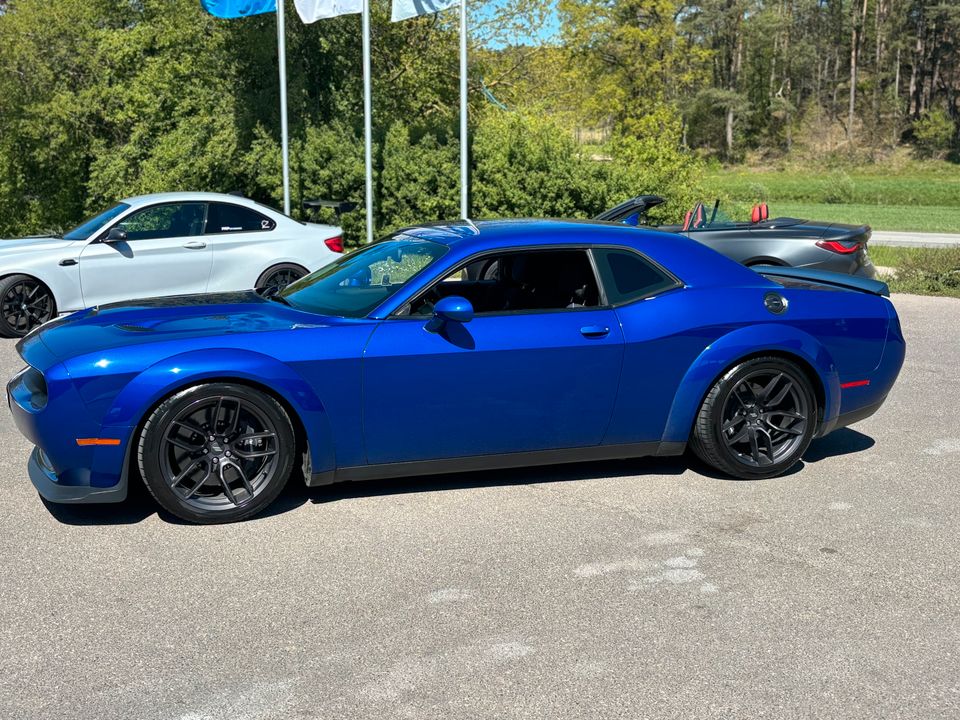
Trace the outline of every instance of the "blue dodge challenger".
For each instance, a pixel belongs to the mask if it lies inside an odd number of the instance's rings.
[[[28,472],[40,495],[52,502],[116,502],[125,498],[129,483],[141,478],[160,505],[181,518],[203,523],[236,521],[261,511],[274,500],[296,468],[310,487],[340,481],[652,455],[679,455],[689,446],[703,461],[734,478],[774,477],[797,463],[812,439],[873,414],[884,401],[902,366],[906,344],[885,284],[872,280],[795,268],[746,268],[692,240],[615,224],[517,220],[459,223],[409,228],[342,258],[283,289],[144,300],[85,309],[34,330],[17,346],[27,366],[8,383],[8,401],[18,427],[34,445]]]

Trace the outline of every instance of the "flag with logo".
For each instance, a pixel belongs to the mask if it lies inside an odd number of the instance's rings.
[[[309,24],[319,20],[347,14],[361,13],[363,9],[363,0],[294,0],[297,11],[302,21]]]
[[[239,18],[254,15],[276,12],[276,0],[201,0],[201,4],[208,13],[216,17],[227,19]]]
[[[458,5],[460,0],[393,0],[391,20],[395,22],[418,16],[437,12]]]

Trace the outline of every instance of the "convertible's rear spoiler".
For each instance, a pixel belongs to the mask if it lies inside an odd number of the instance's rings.
[[[807,281],[869,293],[881,296],[889,297],[890,293],[888,285],[883,282],[866,278],[827,271],[813,269],[776,266],[751,266],[760,275],[775,278],[780,277]]]

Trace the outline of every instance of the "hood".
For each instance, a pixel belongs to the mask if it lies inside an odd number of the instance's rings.
[[[0,239],[0,257],[4,252],[13,251],[20,251],[36,249],[45,251],[61,249],[72,245],[73,241],[65,240],[61,238],[50,236],[35,236],[13,239]]]
[[[257,333],[333,324],[339,320],[307,313],[264,298],[253,291],[194,295],[155,298],[111,304],[80,311],[42,326],[37,333],[50,352],[62,359],[124,346],[230,335]]]

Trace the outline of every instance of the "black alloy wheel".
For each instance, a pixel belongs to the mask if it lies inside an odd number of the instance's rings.
[[[139,446],[140,469],[148,488],[161,505],[177,516],[194,522],[211,523],[235,521],[255,514],[271,503],[283,488],[291,472],[295,450],[295,438],[290,420],[282,406],[269,395],[242,385],[216,383],[190,388],[174,395],[159,406],[145,423]]]
[[[50,290],[37,279],[24,275],[14,275],[3,279],[0,283],[0,335],[12,338],[23,337],[35,328],[56,316],[56,304]]]
[[[305,276],[308,272],[303,268],[293,264],[282,264],[268,269],[261,276],[257,283],[256,287],[264,289],[275,288],[282,289]]]
[[[792,467],[807,449],[816,428],[818,409],[810,380],[796,364],[781,358],[759,358],[744,362],[731,370],[716,382],[705,399],[696,422],[692,439],[692,449],[708,464],[733,476],[746,479],[776,476]]]

